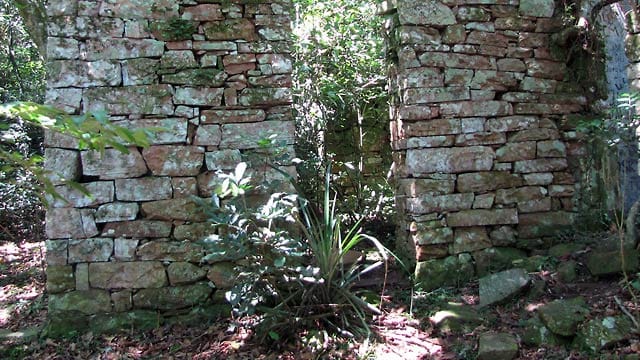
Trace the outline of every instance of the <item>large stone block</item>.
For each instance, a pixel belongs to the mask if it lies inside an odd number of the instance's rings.
[[[114,61],[106,61],[102,60],[89,62],[72,60],[57,60],[47,62],[47,71],[48,75],[47,82],[48,86],[52,88],[68,87],[72,86],[85,88],[99,86],[119,86],[122,82],[120,64]]]
[[[50,294],[63,292],[71,290],[75,290],[75,282],[73,268],[71,265],[65,265],[51,266],[51,265],[47,267],[46,274],[46,288],[48,293]]]
[[[454,254],[458,254],[464,252],[471,252],[491,247],[491,243],[485,227],[468,227],[466,228],[459,228],[455,230],[454,241],[451,247],[451,252]]]
[[[427,195],[440,195],[453,193],[455,181],[452,179],[445,179],[441,180],[437,179],[417,179],[398,179],[398,192],[410,197],[415,197]],[[461,192],[470,192],[468,191],[464,191],[458,190]]]
[[[123,0],[125,1],[102,2],[99,8],[99,15],[107,17],[113,17],[129,19],[160,19],[178,17],[179,3],[171,0]]]
[[[547,196],[548,192],[546,188],[538,186],[527,186],[523,187],[504,189],[500,189],[496,191],[496,200],[495,200],[497,204],[507,204],[522,203],[533,200],[539,200]]]
[[[222,98],[225,89],[210,87],[178,87],[175,92],[174,101],[176,104],[193,105],[220,106]]]
[[[45,151],[45,159],[44,168],[50,181],[54,184],[61,184],[67,181],[73,181],[78,180],[81,175],[80,158],[80,152],[73,150],[69,150],[57,148],[47,148]]]
[[[137,216],[139,209],[139,205],[136,203],[123,203],[116,202],[112,203],[106,204],[100,206],[96,211],[95,216],[95,223],[117,222],[121,221],[134,220]]]
[[[204,213],[204,209],[190,197],[153,201],[143,203],[141,207],[142,214],[146,219],[177,220],[181,220],[193,222],[201,222],[207,219],[207,215]]]
[[[245,88],[240,94],[238,100],[239,104],[245,106],[254,106],[277,105],[287,105],[292,103],[292,93],[290,88]]]
[[[222,40],[240,40],[253,41],[257,40],[257,33],[254,24],[248,19],[228,19],[230,20],[208,22],[202,27],[207,40],[221,41]]]
[[[532,128],[537,128],[539,123],[539,118],[532,116],[508,116],[502,117],[492,118],[488,120],[485,125],[486,131],[497,132],[501,132],[522,130]]]
[[[536,142],[532,141],[527,141],[525,142],[508,143],[496,150],[496,160],[502,162],[510,162],[524,160],[532,160],[536,158]]]
[[[213,124],[236,123],[242,123],[246,122],[250,123],[263,121],[266,117],[265,111],[261,109],[245,109],[241,110],[206,110],[202,111],[200,119],[202,124]]]
[[[240,149],[259,148],[258,142],[272,135],[277,135],[276,139],[287,144],[293,144],[295,137],[295,123],[292,121],[265,121],[258,123],[250,123],[228,124],[222,125],[222,139],[220,145],[221,149]]]
[[[469,101],[457,102],[443,103],[440,108],[441,114],[447,116],[471,117],[484,116],[490,117],[493,116],[505,116],[510,115],[513,111],[512,106],[509,102],[501,101],[487,100],[485,101]]]
[[[67,185],[57,186],[55,188],[58,194],[61,198],[50,198],[49,202],[52,207],[91,207],[102,204],[112,202],[114,198],[114,189],[113,182],[109,181],[100,181],[98,182],[84,183],[80,185],[88,192],[88,195],[76,188]]]
[[[99,60],[105,60],[128,59],[150,57],[160,57],[164,51],[164,42],[150,39],[108,38],[90,39],[85,42],[86,50],[86,57],[88,61]]]
[[[157,176],[193,176],[198,174],[204,162],[204,148],[196,146],[181,146],[168,145],[164,146],[152,146],[143,150],[144,160],[153,174]]]
[[[145,85],[151,85],[157,83],[159,79],[159,75],[157,73],[160,64],[159,60],[147,58],[138,58],[134,59],[129,59],[122,62],[122,78],[124,86]]]
[[[447,215],[447,224],[452,227],[486,226],[487,225],[518,224],[518,214],[516,209],[496,209],[492,210],[482,209],[474,209],[472,210],[465,210]]]
[[[205,302],[209,297],[213,290],[207,283],[200,283],[198,284],[163,288],[159,289],[140,289],[133,297],[133,304],[135,308],[140,308],[164,310],[171,310],[194,306]]]
[[[133,221],[128,221],[108,223],[105,226],[102,232],[101,236],[106,237],[148,238],[165,238],[170,236],[172,228],[171,222],[163,221],[141,220],[137,220]]]
[[[119,201],[148,201],[168,199],[172,197],[172,189],[171,178],[167,177],[141,177],[143,178],[123,179],[118,179],[115,181],[116,197]]]
[[[104,312],[111,312],[111,301],[108,291],[100,290],[91,290],[87,291],[74,291],[61,294],[49,294],[49,312],[54,313],[69,311],[75,311],[89,315]]]
[[[178,242],[162,241],[150,241],[138,247],[136,254],[140,260],[146,260],[177,261],[184,261],[198,263],[204,255],[203,249],[200,245],[187,241]]]
[[[47,211],[45,219],[46,223],[46,234],[49,239],[80,238],[88,238],[97,235],[98,231],[95,223],[94,214],[95,210],[87,209],[59,208],[52,208]]]
[[[155,85],[151,85],[129,86],[117,88],[106,87],[90,88],[85,90],[83,94],[83,111],[97,111],[104,110],[113,115],[147,114],[162,115],[172,115],[174,111],[172,100],[172,91],[171,86],[164,84],[159,84]]]
[[[415,282],[424,290],[431,290],[445,285],[454,286],[462,285],[473,278],[474,274],[474,270],[470,254],[461,254],[456,256],[452,256],[442,259],[433,259],[422,262],[418,262],[415,272]]]
[[[555,8],[555,1],[551,0],[521,0],[519,6],[519,14],[526,16],[534,17],[549,18],[553,16]]]
[[[403,96],[403,103],[410,105],[417,104],[421,104],[445,102],[452,101],[469,100],[471,96],[468,88],[464,87],[432,87],[428,88],[410,88],[404,91]]]
[[[175,226],[174,235],[173,235],[176,240],[187,240],[196,242],[206,238],[216,233],[215,226],[211,223],[206,222],[204,223],[196,223],[180,225]]]
[[[147,173],[148,169],[142,156],[136,148],[130,147],[128,153],[123,153],[115,149],[105,149],[102,154],[98,151],[82,151],[81,156],[83,175],[88,176],[97,176],[101,179],[114,179],[134,177],[138,177]]]
[[[408,0],[398,3],[398,13],[401,24],[430,25],[436,25],[440,26],[447,25],[451,25],[456,23],[456,19],[452,10],[446,5],[440,2],[431,0],[427,1]]]
[[[196,135],[194,141],[194,145],[203,146],[217,146],[220,144],[222,135],[221,130],[219,125],[200,125],[196,131]]]
[[[237,276],[237,272],[233,263],[229,262],[219,262],[212,265],[207,274],[207,278],[212,281],[216,288],[221,289],[229,289],[235,284],[235,280]]]
[[[59,108],[59,109],[71,114],[76,113],[80,109],[80,105],[82,98],[82,89],[68,88],[54,89],[56,88],[47,89],[45,96],[45,104],[53,106]]]
[[[161,262],[153,261],[135,261],[133,262],[101,262],[89,264],[89,280],[92,287],[103,289],[127,289],[150,288],[161,288],[167,284],[165,269]]]
[[[47,265],[52,266],[58,266],[67,264],[68,254],[68,240],[47,240],[45,243],[46,253],[46,257]]]
[[[464,148],[446,148],[424,149],[413,149],[407,150],[406,159],[406,166],[407,172],[414,174],[424,174],[441,172],[446,173],[459,173],[473,171],[489,171],[492,167],[495,154],[492,148],[481,146],[472,146]]]
[[[495,59],[484,56],[453,53],[426,52],[419,57],[420,64],[428,67],[451,68],[474,69],[474,70],[485,69],[496,69],[497,67]]]
[[[107,238],[90,238],[88,239],[75,239],[69,240],[68,249],[69,253],[68,262],[70,263],[87,262],[100,262],[109,261],[114,249],[113,239]]]
[[[188,69],[179,71],[176,73],[163,75],[162,78],[163,83],[204,87],[217,88],[223,85],[228,76],[225,72],[219,70],[214,68],[201,68],[197,69]]]
[[[206,277],[207,272],[206,270],[191,263],[187,262],[174,262],[169,265],[167,269],[168,279],[169,277],[169,282],[172,286],[179,285],[189,284],[202,279]]]
[[[565,170],[568,166],[566,158],[546,158],[544,159],[539,159],[516,161],[514,164],[514,172],[519,173],[531,173],[548,172],[561,171]]]
[[[143,119],[128,121],[121,121],[116,124],[130,130],[149,129],[148,141],[152,145],[175,144],[182,144],[187,141],[188,125],[188,119],[184,118],[167,118],[163,119]]]
[[[454,134],[458,134],[462,132],[461,121],[460,119],[434,119],[429,121],[411,122],[403,123],[402,125],[405,137],[409,137],[434,136]]]
[[[474,195],[473,193],[466,193],[462,194],[432,195],[423,195],[417,198],[410,198],[406,199],[405,204],[406,211],[413,214],[422,214],[436,212],[445,212],[462,210],[466,209],[470,209],[473,203]]]
[[[465,192],[473,192],[482,193],[499,189],[517,187],[522,185],[523,181],[520,176],[503,171],[490,171],[486,172],[480,172],[459,174],[456,185],[457,191],[464,193]]]

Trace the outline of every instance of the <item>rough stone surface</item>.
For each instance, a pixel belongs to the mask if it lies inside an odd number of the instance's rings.
[[[202,279],[207,275],[207,271],[191,263],[187,262],[175,262],[170,264],[167,268],[167,273],[170,284],[174,286],[177,285],[189,284]]]
[[[490,275],[480,278],[479,284],[480,306],[486,306],[494,304],[507,299],[521,291],[530,283],[530,277],[524,269],[519,268],[515,268]]]
[[[99,262],[108,261],[113,251],[113,239],[107,238],[91,238],[89,239],[75,239],[69,240],[68,249],[69,254],[68,259],[68,263],[87,262]]]
[[[212,281],[216,288],[223,289],[229,289],[234,285],[237,274],[234,263],[229,262],[220,262],[212,265],[209,270],[207,274],[207,278]]]
[[[419,262],[416,268],[415,274],[416,282],[420,284],[421,288],[428,290],[434,289],[444,285],[451,285],[455,286],[469,281],[474,275],[474,271],[472,263],[471,256],[467,254],[461,254],[456,256],[450,256],[444,259],[435,259]]]
[[[115,149],[106,149],[102,155],[96,151],[84,151],[81,156],[82,162],[82,171],[84,176],[97,176],[101,179],[115,179],[141,176],[147,173],[147,168],[140,152],[132,147],[127,155]]]
[[[619,273],[623,271],[623,263],[625,271],[632,272],[638,269],[639,255],[637,250],[631,249],[625,249],[624,254],[621,254],[619,250],[607,251],[593,250],[588,256],[586,262],[587,267],[592,275],[596,276]]]
[[[621,316],[615,317],[608,316],[603,318],[595,318],[580,325],[573,343],[574,347],[584,350],[592,354],[598,354],[602,348],[606,348],[614,344],[627,339],[633,326],[630,320],[626,317]]]
[[[512,360],[517,354],[519,349],[517,340],[514,335],[505,333],[485,333],[480,335],[479,340],[478,353],[477,360]]]
[[[154,289],[140,289],[133,297],[133,305],[140,308],[167,310],[184,308],[205,302],[212,292],[212,288],[207,283],[199,283],[197,284],[173,287],[166,287]]]
[[[170,241],[150,241],[138,247],[136,254],[141,260],[183,261],[198,262],[201,260],[204,254],[201,246],[187,241],[178,242]]]
[[[48,293],[50,294],[63,292],[71,290],[75,290],[75,281],[74,276],[73,267],[69,265],[63,265],[53,266],[49,265],[47,269],[47,279],[46,288]]]
[[[160,262],[152,261],[134,261],[132,262],[98,262],[89,264],[89,277],[91,286],[96,288],[107,289],[126,289],[149,288],[159,288],[165,286],[167,282],[164,266]]]
[[[571,336],[575,335],[578,326],[585,318],[589,311],[585,302],[581,297],[568,300],[555,300],[538,308],[538,313],[543,324],[553,333],[562,336]]]
[[[111,311],[111,300],[108,292],[103,290],[91,290],[87,291],[74,291],[61,294],[49,294],[49,311],[54,312],[76,311],[85,314],[92,314]]]

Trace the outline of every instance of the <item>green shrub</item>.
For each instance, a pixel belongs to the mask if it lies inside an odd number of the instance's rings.
[[[211,221],[217,226],[217,234],[203,241],[209,251],[203,262],[235,260],[237,276],[234,287],[225,294],[237,315],[261,314],[258,334],[262,340],[287,338],[294,335],[301,329],[324,329],[345,336],[366,336],[369,332],[367,322],[371,314],[379,313],[377,309],[361,298],[360,294],[351,287],[358,277],[382,265],[387,260],[387,251],[376,239],[360,232],[360,222],[347,229],[342,229],[341,220],[336,211],[336,200],[330,193],[330,169],[326,171],[323,201],[319,209],[299,194],[273,193],[264,204],[255,208],[248,207],[244,197],[251,188],[249,178],[245,177],[246,163],[240,163],[232,174],[223,174],[223,183],[209,203],[203,203]],[[370,242],[382,256],[382,260],[370,265],[345,263],[345,254],[363,241]]]

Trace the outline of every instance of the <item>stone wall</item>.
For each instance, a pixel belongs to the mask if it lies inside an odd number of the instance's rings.
[[[230,262],[200,264],[204,251],[199,241],[214,232],[192,198],[210,196],[218,182],[216,171],[231,171],[238,162],[259,153],[258,140],[274,133],[292,154],[295,127],[291,112],[290,0],[255,1],[251,0],[113,0],[95,1],[73,0],[48,0],[48,103],[77,114],[104,110],[112,121],[128,128],[158,127],[165,130],[153,134],[149,148],[130,147],[128,155],[109,148],[102,154],[79,149],[77,142],[52,132],[46,135],[46,168],[54,172],[52,179],[66,201],[53,200],[46,219],[49,305],[51,318],[99,327],[143,325],[146,318],[154,325],[166,315],[186,314],[195,305],[223,303],[223,290],[230,286]],[[62,183],[64,179],[78,181],[92,193],[91,198]],[[252,173],[256,181],[277,176],[273,170],[254,168]],[[293,165],[284,169],[294,174]]]
[[[415,264],[417,279],[426,288],[457,283],[505,265],[504,259],[526,256],[528,251],[549,246],[556,232],[571,225],[574,215],[573,197],[576,190],[572,157],[580,156],[583,149],[576,143],[576,134],[568,124],[571,115],[585,110],[591,94],[578,84],[577,73],[567,65],[569,47],[556,35],[563,30],[561,4],[550,0],[406,0],[386,3],[381,11],[388,16],[387,28],[393,59],[390,78],[393,101],[391,131],[400,221],[398,227],[398,252]],[[581,73],[590,79],[597,72],[588,68]]]

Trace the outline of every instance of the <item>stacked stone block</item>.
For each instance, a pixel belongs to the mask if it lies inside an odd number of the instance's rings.
[[[207,1],[191,0],[106,0],[102,1],[54,0],[48,2],[48,81],[47,102],[74,114],[105,111],[112,122],[131,129],[161,128],[151,136],[151,146],[144,149],[130,146],[128,154],[109,148],[103,154],[80,149],[77,141],[52,132],[46,135],[46,167],[64,200],[53,200],[46,217],[49,306],[51,313],[70,319],[69,313],[85,315],[143,310],[156,311],[174,310],[223,300],[223,289],[231,287],[231,264],[227,262],[201,264],[205,251],[198,241],[214,233],[204,214],[193,199],[210,197],[218,183],[217,171],[232,171],[238,162],[260,154],[259,140],[273,134],[292,153],[295,127],[291,112],[290,0],[251,1],[247,0]],[[256,182],[280,176],[274,170],[253,168],[250,172]],[[64,183],[65,179],[80,182],[92,195],[88,196]],[[294,166],[285,167],[286,172],[295,173]]]
[[[572,170],[572,158],[584,150],[575,141],[576,133],[566,126],[567,115],[584,111],[587,101],[567,72],[566,60],[554,48],[553,35],[562,30],[561,11],[553,0],[406,0],[386,3],[382,10],[388,17],[387,28],[394,61],[390,71],[392,98],[391,131],[400,222],[398,230],[398,251],[417,264],[418,281],[428,288],[472,278],[475,269],[485,269],[497,254],[535,249],[548,245],[555,233],[572,223],[576,187]]]

